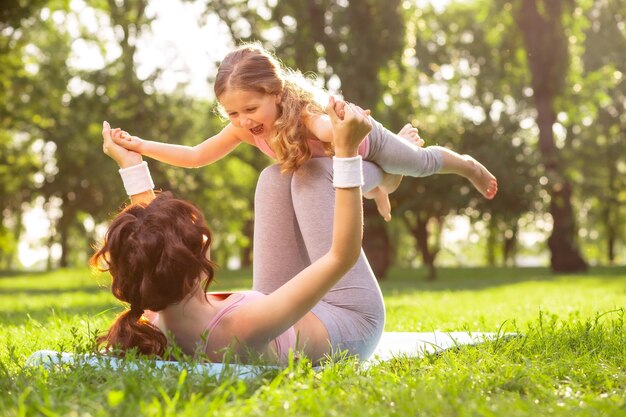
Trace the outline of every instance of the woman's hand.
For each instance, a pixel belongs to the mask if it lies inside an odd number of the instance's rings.
[[[337,102],[332,95],[326,108],[326,112],[329,116],[333,125],[335,152],[336,157],[349,157],[356,156],[358,152],[358,147],[365,137],[371,131],[372,126],[368,116],[368,112],[350,103]],[[341,119],[335,110],[335,106],[343,112],[343,116]]]
[[[140,164],[142,161],[142,156],[138,153],[127,149],[117,144],[114,138],[121,141],[125,133],[120,129],[111,129],[111,128],[108,122],[104,121],[102,133],[103,139],[103,152],[117,162],[120,168],[126,168],[131,166]]]
[[[335,100],[335,103],[334,108],[335,112],[339,118],[339,119],[343,119],[345,115],[345,107],[348,103],[346,101],[342,100]],[[371,115],[371,111],[369,109],[365,110],[364,110],[357,105],[351,104],[361,112],[368,116]]]

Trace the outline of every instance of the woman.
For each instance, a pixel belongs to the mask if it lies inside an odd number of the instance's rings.
[[[300,351],[316,363],[333,352],[345,350],[364,359],[372,353],[383,331],[384,307],[379,287],[361,249],[362,223],[361,185],[366,191],[380,184],[382,173],[374,164],[362,163],[358,146],[371,128],[367,115],[358,107],[348,104],[342,119],[335,112],[335,100],[331,99],[326,109],[331,119],[335,137],[335,159],[319,158],[309,161],[294,173],[281,175],[279,166],[269,167],[260,174],[255,199],[255,220],[253,290],[234,293],[206,293],[213,278],[213,266],[207,258],[211,237],[200,211],[190,203],[172,198],[168,193],[155,197],[147,168],[140,155],[116,145],[113,140],[124,134],[118,129],[111,130],[105,121],[103,128],[103,150],[117,162],[132,204],[114,219],[108,231],[103,245],[92,258],[92,264],[111,272],[113,294],[120,300],[130,303],[130,309],[121,314],[101,341],[109,348],[118,347],[123,351],[136,347],[141,353],[162,356],[168,342],[166,334],[187,354],[205,354],[211,361],[224,361],[227,352],[234,352],[242,362],[259,356],[284,363],[290,351]],[[333,206],[335,216],[327,216]]]

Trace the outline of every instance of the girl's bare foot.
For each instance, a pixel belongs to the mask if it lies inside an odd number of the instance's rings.
[[[390,174],[383,171],[383,179],[379,187],[384,193],[389,194],[393,193],[399,186],[404,176],[400,175]]]
[[[410,123],[406,123],[403,127],[397,134],[398,136],[402,137],[415,145],[422,148],[425,142],[419,135],[419,130]]]
[[[467,176],[467,178],[484,197],[488,199],[493,199],[498,191],[498,186],[496,177],[491,174],[484,166],[472,157],[468,155],[464,155],[465,160],[469,162],[471,166],[471,170]]]
[[[383,180],[379,186],[368,192],[364,193],[364,197],[370,199],[374,199],[378,212],[387,223],[391,220],[391,206],[389,198],[389,195],[397,189],[403,177],[404,176],[385,173],[383,173]]]
[[[388,222],[391,220],[391,207],[388,193],[385,193],[380,186],[367,192],[362,195],[366,198],[374,200],[378,211],[385,221]]]

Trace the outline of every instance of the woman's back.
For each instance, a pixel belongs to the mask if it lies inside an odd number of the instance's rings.
[[[238,292],[215,292],[207,293],[198,306],[193,302],[184,301],[178,308],[167,308],[160,314],[156,312],[146,312],[146,316],[150,322],[166,334],[170,334],[178,346],[187,354],[205,353],[210,360],[218,362],[222,361],[225,352],[224,348],[237,339],[237,335],[233,333],[232,329],[226,329],[221,326],[223,319],[243,305],[266,296],[258,291],[249,290]],[[273,361],[277,360],[283,363],[287,361],[290,349],[296,351],[296,330],[292,327],[268,343],[267,349],[259,353]],[[180,317],[181,311],[185,318]]]

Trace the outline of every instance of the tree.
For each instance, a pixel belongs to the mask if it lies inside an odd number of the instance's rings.
[[[568,173],[576,185],[582,247],[589,258],[598,262],[615,263],[619,258],[619,247],[624,245],[626,238],[623,221],[626,205],[626,167],[623,163],[626,157],[626,122],[621,111],[626,105],[626,85],[624,81],[625,68],[623,55],[626,48],[626,37],[622,23],[626,15],[626,8],[623,2],[607,1],[596,1],[589,7],[576,9],[577,20],[576,37],[570,37],[570,47],[575,53],[568,77],[572,86],[558,103],[565,111],[558,116],[559,123],[566,129],[567,141],[562,149],[570,162]]]
[[[50,127],[54,117],[50,107],[50,100],[61,95],[65,86],[57,82],[62,71],[48,74],[50,78],[40,79],[41,72],[48,65],[44,58],[47,50],[41,43],[47,41],[49,46],[60,42],[63,36],[54,25],[47,24],[41,17],[40,12],[46,2],[36,1],[26,3],[10,1],[3,5],[0,15],[0,66],[0,100],[3,104],[0,108],[0,194],[4,220],[0,225],[0,244],[1,248],[0,268],[13,268],[19,240],[23,229],[22,220],[24,205],[34,200],[48,172],[54,168],[45,154],[49,148],[45,146],[42,136]],[[54,5],[61,10],[67,8],[67,1],[59,1]],[[65,59],[66,49],[61,48],[56,52],[59,59]]]
[[[587,265],[576,246],[577,230],[572,205],[572,195],[573,189],[571,181],[564,172],[564,162],[555,143],[553,128],[556,119],[555,100],[562,92],[569,62],[568,47],[568,39],[564,21],[567,13],[573,5],[573,1],[563,0],[523,0],[514,4],[514,15],[523,38],[533,91],[533,98],[537,113],[537,123],[539,130],[539,148],[548,183],[547,187],[551,198],[550,211],[553,221],[553,229],[548,241],[551,254],[551,265],[553,270],[559,272],[569,272],[586,271]]]
[[[59,244],[61,248],[60,266],[83,263],[95,238],[94,230],[86,225],[105,221],[119,207],[123,190],[118,179],[111,179],[113,164],[101,151],[100,140],[101,122],[105,119],[145,137],[163,138],[163,132],[184,138],[199,122],[188,111],[196,107],[192,99],[174,93],[167,95],[157,93],[154,83],[159,71],[142,81],[137,78],[134,58],[138,39],[151,20],[144,13],[148,1],[130,0],[123,3],[112,1],[108,3],[93,2],[102,23],[106,12],[111,18],[109,26],[104,25],[96,30],[81,28],[81,39],[92,47],[105,49],[100,36],[102,31],[115,29],[120,35],[121,56],[101,69],[83,70],[66,66],[73,37],[49,17],[52,13],[42,13],[32,19],[40,24],[29,32],[29,41],[42,52],[38,57],[37,76],[40,80],[28,92],[29,103],[28,110],[37,116],[23,123],[30,129],[38,128],[33,121],[42,120],[38,133],[48,148],[52,147],[54,152],[47,169],[43,169],[44,180],[40,191],[48,202],[59,201],[62,215],[53,224],[49,245]],[[152,172],[156,183],[166,189],[176,188],[178,179],[185,184],[187,177],[168,176],[164,168],[153,163]],[[54,16],[56,20],[66,18],[76,11],[67,10]],[[208,105],[198,107],[198,112],[204,115],[209,113]]]
[[[381,98],[382,92],[378,77],[380,70],[393,59],[397,59],[402,49],[404,39],[403,24],[399,0],[388,1],[370,0],[345,4],[327,0],[309,0],[305,2],[294,0],[286,0],[272,4],[257,4],[256,9],[248,3],[237,0],[220,0],[206,3],[206,14],[216,13],[228,28],[234,41],[262,41],[269,47],[275,47],[277,54],[287,65],[296,67],[302,71],[320,73],[327,86],[332,86],[331,78],[339,82],[344,96],[366,108],[374,108]],[[377,213],[370,207],[366,212],[366,235],[364,239],[364,247],[376,275],[382,279],[391,262],[391,249],[384,224]],[[267,30],[274,25],[279,25],[280,34]]]
[[[468,153],[484,163],[499,179],[501,189],[494,200],[485,200],[463,179],[453,176],[436,176],[415,180],[405,178],[399,191],[391,195],[396,215],[401,217],[415,238],[417,248],[429,270],[429,279],[434,279],[436,274],[434,263],[440,250],[439,237],[447,215],[468,215],[473,222],[488,222],[487,261],[495,264],[496,244],[500,244],[504,260],[511,264],[519,217],[531,208],[535,195],[536,171],[528,138],[519,124],[529,113],[521,98],[521,79],[510,68],[516,68],[510,32],[506,30],[507,21],[496,27],[488,25],[488,4],[481,2],[468,3],[453,3],[440,13],[429,7],[407,10],[407,30],[410,35],[403,62],[395,63],[382,73],[389,90],[375,112],[385,114],[398,125],[404,124],[406,114],[413,115],[410,120],[419,127],[426,143],[447,146],[461,153]]]

